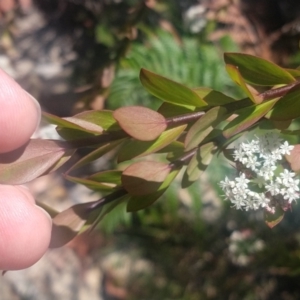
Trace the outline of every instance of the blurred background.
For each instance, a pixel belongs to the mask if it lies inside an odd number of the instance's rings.
[[[139,69],[143,67],[191,87],[207,86],[238,98],[244,97],[226,75],[222,56],[225,51],[238,51],[259,56],[286,67],[297,67],[300,63],[299,39],[300,35],[300,2],[296,0],[170,0],[1,0],[0,5],[0,66],[20,83],[22,87],[37,98],[45,111],[61,116],[68,116],[89,109],[115,109],[121,106],[137,104],[157,108],[161,102],[144,91],[138,79]],[[146,210],[128,215],[124,206],[119,206],[101,222],[101,228],[91,234],[79,236],[64,248],[49,251],[41,261],[27,270],[6,273],[0,280],[0,300],[41,300],[60,299],[69,300],[178,299],[187,300],[210,299],[285,300],[300,299],[300,224],[299,205],[295,205],[278,226],[271,230],[264,223],[262,214],[236,211],[223,201],[218,182],[233,171],[221,160],[212,163],[204,176],[188,189],[180,190],[180,177],[162,198]],[[83,187],[64,181],[58,173],[37,179],[29,185],[36,198],[59,210],[81,202],[94,200],[100,197]],[[108,154],[90,167],[97,171],[114,167],[116,163]],[[53,138],[54,132],[44,127],[39,133]]]

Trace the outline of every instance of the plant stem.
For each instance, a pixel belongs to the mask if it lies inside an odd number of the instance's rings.
[[[198,147],[187,152],[180,157],[170,163],[170,167],[181,167],[185,164],[187,164],[196,152],[198,148]]]
[[[166,123],[169,125],[178,124],[182,124],[187,123],[191,121],[197,120],[205,114],[205,112],[204,111],[200,111],[198,112],[194,112],[181,115],[173,117],[167,118],[166,119]]]
[[[285,86],[274,89],[268,90],[260,94],[259,96],[262,97],[263,100],[267,100],[275,98],[284,96],[287,92],[288,92],[294,87],[300,84],[299,80],[298,82],[297,80],[296,82],[286,85]]]

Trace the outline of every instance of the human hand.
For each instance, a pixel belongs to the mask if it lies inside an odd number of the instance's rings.
[[[39,207],[35,205],[34,199],[29,190],[22,186],[18,186],[0,185],[0,270],[11,270],[22,269],[30,266],[36,262],[43,256],[47,249],[49,244],[51,233],[51,220],[48,214]],[[28,94],[12,79],[0,69],[0,153],[4,153],[18,148],[27,142],[39,123],[41,112],[40,108],[37,102]]]

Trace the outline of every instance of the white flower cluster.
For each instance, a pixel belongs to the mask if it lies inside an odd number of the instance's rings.
[[[239,177],[233,180],[229,180],[226,176],[225,180],[220,182],[220,186],[225,194],[225,198],[230,200],[236,209],[252,210],[256,210],[260,208],[266,208],[269,212],[274,212],[276,202],[282,204],[289,204],[293,201],[299,198],[299,180],[294,178],[296,174],[286,169],[282,169],[282,165],[277,163],[282,160],[284,155],[289,155],[294,146],[289,145],[287,141],[283,142],[276,133],[268,133],[247,143],[241,143],[234,151],[233,158],[237,161],[237,165],[241,165]]]

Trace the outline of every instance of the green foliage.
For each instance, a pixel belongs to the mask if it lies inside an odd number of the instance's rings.
[[[142,68],[140,75],[142,85],[150,92],[164,101],[158,111],[138,106],[127,106],[113,111],[91,111],[68,118],[61,118],[45,114],[46,120],[58,126],[58,132],[67,140],[63,142],[47,140],[32,140],[21,149],[7,154],[0,154],[0,183],[11,184],[21,184],[52,171],[64,163],[79,148],[88,148],[93,150],[72,166],[65,176],[68,180],[85,185],[92,190],[104,192],[105,196],[94,202],[76,205],[60,213],[55,214],[53,220],[53,233],[51,246],[56,247],[66,243],[83,230],[96,227],[102,219],[116,207],[123,204],[129,212],[136,212],[149,206],[162,197],[181,170],[185,170],[181,185],[186,188],[200,177],[217,153],[223,152],[228,157],[230,143],[242,133],[263,126],[267,130],[273,130],[283,126],[285,135],[295,135],[299,130],[292,121],[299,119],[300,113],[297,103],[299,91],[297,79],[292,76],[293,72],[288,72],[273,64],[259,58],[247,55],[229,53],[224,55],[229,73],[235,83],[250,92],[249,97],[239,100],[234,99],[214,90],[202,88],[193,89]],[[114,151],[120,162],[116,169],[93,174],[85,178],[78,178],[70,174],[73,169],[80,167],[98,158],[110,150]],[[271,228],[280,222],[287,208],[280,200],[272,197],[272,204],[276,210],[272,217],[266,213],[266,222]],[[287,160],[293,170],[299,171],[299,149],[298,145]],[[257,70],[259,70],[259,78],[266,78],[260,85],[269,85],[266,90],[257,95]],[[161,161],[157,161],[153,157],[141,160],[141,157],[155,153]],[[285,127],[277,121],[285,121]],[[279,82],[285,87],[278,87]],[[283,112],[281,119],[279,111]]]
[[[233,48],[231,41],[224,40],[221,49],[216,45],[192,38],[186,37],[179,41],[172,34],[162,31],[158,31],[155,35],[150,35],[146,45],[136,42],[132,43],[131,48],[126,57],[120,60],[120,66],[115,79],[110,89],[110,93],[108,99],[108,106],[113,109],[123,106],[141,104],[148,107],[157,108],[160,102],[155,98],[150,96],[139,82],[137,75],[141,68],[144,68],[162,76],[167,77],[186,86],[191,88],[205,86],[238,96],[242,95],[235,87],[226,74],[224,67],[224,63],[219,56],[223,48]]]

